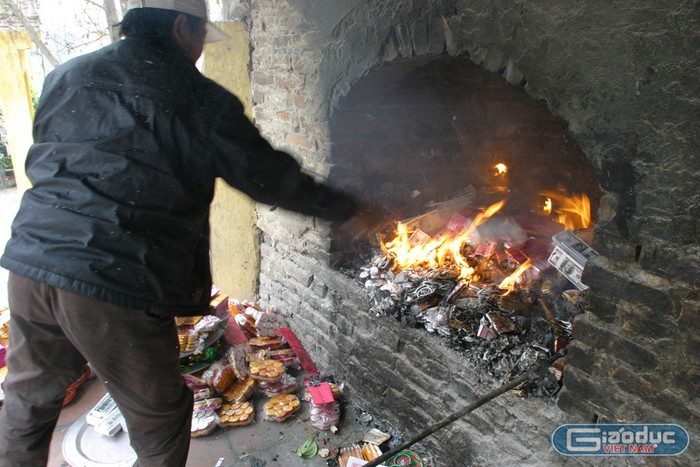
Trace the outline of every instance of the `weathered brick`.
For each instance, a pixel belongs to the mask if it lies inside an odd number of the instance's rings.
[[[304,109],[306,106],[306,96],[302,94],[295,94],[293,98],[293,104],[296,109]]]
[[[397,378],[395,381],[396,384],[388,387],[387,395],[384,399],[384,403],[389,410],[401,415],[402,419],[407,419],[417,425],[423,420],[431,418],[420,403],[422,399],[414,389]],[[396,373],[391,372],[391,376],[396,375]]]
[[[617,297],[612,294],[607,294],[597,290],[591,292],[588,299],[589,303],[587,309],[603,322],[612,323],[614,322],[616,314],[615,306],[618,300]]]
[[[670,385],[685,394],[685,397],[689,398],[696,398],[699,393],[700,395],[700,368],[694,367],[686,369],[680,368],[670,374],[671,382],[670,380]],[[698,361],[696,358],[694,361]]]
[[[688,333],[697,335],[700,324],[700,302],[696,301],[683,301],[678,319],[678,329],[680,333]]]
[[[559,395],[557,403],[562,410],[579,418],[579,422],[592,422],[595,415],[615,413],[617,405],[620,401],[619,394],[602,385],[591,380],[583,373],[578,371],[573,366],[565,371],[564,380],[564,388]]]
[[[337,312],[333,311],[330,315],[330,319],[337,327],[339,331],[342,336],[346,336],[349,340],[353,339],[354,330],[355,326],[354,320],[349,318],[342,312]]]
[[[613,222],[606,222],[597,224],[596,232],[594,239],[593,246],[599,254],[603,255],[612,260],[627,263],[631,263],[635,261],[637,256],[638,246],[623,237],[617,230]]]
[[[424,374],[429,377],[437,381],[443,381],[451,379],[454,377],[451,371],[451,367],[443,364],[435,358],[427,357],[420,360],[412,360],[412,364]]]
[[[316,142],[313,140],[303,135],[296,133],[288,133],[285,138],[288,143],[293,146],[305,149],[310,150],[316,149]]]
[[[637,373],[621,367],[614,377],[617,384],[621,389],[629,394],[638,396],[642,399],[638,404],[649,404],[664,412],[669,414],[678,420],[690,421],[695,414],[689,410],[687,405],[679,398],[670,394],[667,390],[659,390],[658,385],[638,375]]]
[[[284,48],[288,46],[290,42],[290,37],[288,36],[278,36],[273,38],[273,43],[274,47],[278,49],[280,48]]]
[[[583,344],[577,340],[573,340],[568,346],[568,352],[567,356],[568,364],[576,367],[586,373],[590,374],[594,372],[594,368],[598,366],[598,361],[594,352],[593,348],[590,347]]]
[[[643,282],[634,271],[613,271],[607,261],[595,260],[587,263],[581,280],[592,289],[594,294],[600,292],[615,295],[630,302],[643,303],[658,313],[667,313],[671,308],[671,303],[667,291],[668,287],[662,288]]]
[[[312,281],[310,285],[313,294],[321,298],[325,298],[328,292],[328,286],[316,278],[312,276]]]
[[[292,116],[290,112],[286,111],[280,111],[275,114],[275,117],[279,120],[289,123],[293,123],[295,120]]]
[[[312,283],[314,279],[312,274],[309,271],[302,268],[292,262],[287,262],[284,266],[284,270],[287,274],[289,278],[294,280],[304,287],[309,287]]]
[[[274,78],[268,74],[264,72],[258,71],[254,71],[252,74],[252,79],[254,84],[263,86],[273,84],[274,82]]]
[[[253,91],[253,101],[255,105],[265,103],[265,93],[261,90],[256,87]],[[256,122],[264,122],[266,119],[266,117],[263,110],[259,111],[256,108]]]
[[[298,78],[292,75],[293,76],[288,76],[283,78],[279,76],[276,80],[276,83],[279,88],[284,89],[294,89],[298,87]]]
[[[576,390],[571,390],[564,386],[557,395],[557,406],[567,414],[567,419],[571,422],[576,422],[580,423],[584,422],[588,423],[593,422],[596,418],[596,411],[594,408],[587,404]]]
[[[641,250],[640,261],[640,265],[646,269],[660,274],[667,277],[676,278],[693,285],[695,287],[700,286],[700,256],[696,245],[679,245],[670,243],[666,240],[661,240],[649,238],[645,247]]]
[[[622,328],[629,331],[629,335],[642,335],[654,338],[661,338],[674,336],[678,330],[677,325],[671,321],[669,315],[657,312],[640,303],[631,303],[625,300],[620,300],[617,305],[617,313],[622,323]]]
[[[657,358],[655,354],[637,344],[595,324],[590,320],[577,317],[573,323],[573,333],[574,339],[579,340],[592,348],[598,348],[605,349],[610,358],[616,358],[644,371],[652,371],[658,364]]]

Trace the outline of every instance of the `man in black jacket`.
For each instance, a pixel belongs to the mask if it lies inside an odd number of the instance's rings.
[[[326,219],[362,225],[358,201],[304,174],[296,161],[287,154],[273,149],[244,115],[241,103],[230,93],[198,72],[194,64],[202,52],[204,43],[224,36],[207,21],[205,0],[129,0],[130,9],[122,22],[123,40],[59,66],[46,79],[34,125],[34,142],[27,157],[27,173],[33,185],[25,194],[12,228],[12,235],[0,263],[11,272],[9,283],[11,322],[5,404],[0,413],[0,465],[44,465],[66,387],[78,377],[87,362],[107,388],[126,419],[131,441],[141,466],[184,466],[189,448],[192,395],[180,375],[178,343],[174,316],[199,315],[207,310],[211,292],[209,261],[209,211],[216,176],[258,201]]]

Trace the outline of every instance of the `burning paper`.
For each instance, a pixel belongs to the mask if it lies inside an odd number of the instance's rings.
[[[421,229],[418,238],[413,237],[418,230],[411,232],[411,226],[417,225],[415,219],[397,223],[397,235],[391,241],[381,244],[386,256],[394,261],[396,269],[401,270],[412,268],[426,268],[435,269],[445,267],[452,267],[456,269],[461,279],[468,280],[472,277],[474,270],[461,252],[464,245],[471,242],[471,238],[478,226],[482,224],[500,210],[505,202],[501,201],[490,206],[484,211],[477,214],[469,226],[456,235],[448,233],[429,240],[425,238],[425,230]],[[435,229],[432,222],[435,216],[420,216],[418,220],[430,219],[430,225]]]
[[[579,306],[561,295],[565,282],[557,272],[561,272],[580,291],[586,288],[580,281],[585,262],[598,254],[579,237],[564,229],[566,224],[582,229],[590,227],[589,205],[585,195],[568,198],[551,192],[543,209],[518,213],[504,212],[505,198],[487,206],[462,206],[453,212],[439,209],[397,223],[395,233],[379,239],[381,251],[371,264],[359,272],[358,276],[373,303],[371,311],[378,315],[389,315],[411,327],[418,327],[449,340],[451,345],[479,368],[496,378],[511,378],[543,359],[564,349],[571,338],[570,333],[562,332],[564,324],[580,311]],[[551,320],[533,311],[538,299],[544,297],[552,304]],[[540,385],[522,391],[529,394],[552,395],[557,389]]]

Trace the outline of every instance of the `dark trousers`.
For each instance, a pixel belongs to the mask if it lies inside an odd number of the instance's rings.
[[[131,444],[138,456],[137,466],[185,466],[189,448],[192,407],[192,393],[185,384],[179,368],[179,350],[176,327],[173,319],[155,316],[141,311],[120,307],[65,291],[15,275],[10,273],[9,285],[10,317],[10,339],[7,356],[8,374],[5,381],[6,400],[0,411],[0,466],[46,466],[50,441],[61,407],[66,388],[79,377],[87,361],[118,405],[127,423]]]

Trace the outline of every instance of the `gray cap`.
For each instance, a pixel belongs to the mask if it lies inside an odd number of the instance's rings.
[[[127,10],[139,8],[154,8],[170,10],[188,14],[202,19],[206,21],[206,28],[205,43],[209,43],[229,39],[229,36],[215,26],[208,20],[206,0],[128,0],[127,5]]]

